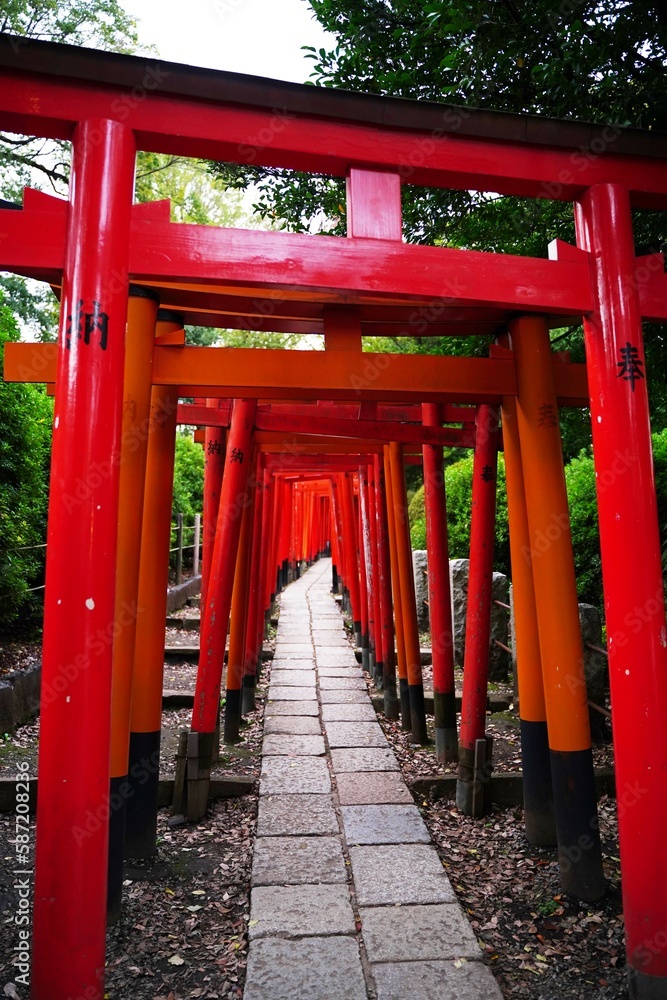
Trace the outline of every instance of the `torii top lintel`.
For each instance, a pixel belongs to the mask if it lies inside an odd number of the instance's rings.
[[[461,107],[293,84],[149,59],[3,35],[0,39],[0,112],[3,128],[34,135],[69,138],[76,123],[84,118],[109,117],[125,122],[134,130],[140,149],[241,163],[282,167],[345,176],[351,166],[397,171],[404,182],[570,201],[595,182],[620,183],[629,189],[635,207],[667,208],[667,135],[655,132]]]

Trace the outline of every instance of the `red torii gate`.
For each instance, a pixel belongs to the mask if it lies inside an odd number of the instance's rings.
[[[7,354],[7,369],[14,377],[56,382],[43,664],[44,683],[55,695],[42,714],[32,997],[102,996],[107,831],[76,844],[72,831],[107,793],[112,646],[98,639],[115,619],[113,585],[118,525],[118,451],[120,442],[128,278],[159,295],[161,307],[209,314],[213,325],[311,330],[336,322],[342,304],[359,335],[376,332],[413,335],[464,330],[489,333],[516,313],[584,317],[595,461],[599,478],[613,468],[619,441],[626,442],[637,460],[598,496],[609,645],[618,789],[647,789],[619,825],[631,996],[651,999],[665,989],[667,953],[652,946],[667,925],[667,871],[661,862],[665,804],[667,661],[663,591],[645,380],[641,320],[667,318],[667,280],[660,255],[635,259],[630,209],[667,206],[666,137],[300,87],[63,47],[4,37],[0,42],[0,115],[4,129],[73,141],[73,170],[69,205],[27,192],[22,211],[0,211],[2,267],[62,285],[59,354],[21,344]],[[545,523],[531,483],[537,469],[537,400],[524,395],[525,372],[538,368],[554,414],[557,399],[580,398],[560,365],[541,365],[547,324],[540,318],[536,327],[518,320],[511,332],[515,358],[458,359],[368,356],[333,345],[326,353],[261,359],[251,352],[156,346],[152,360],[153,399],[170,414],[179,395],[256,398],[498,403],[516,399],[521,447],[534,459],[524,478],[530,537]],[[348,240],[171,225],[166,205],[131,206],[135,149],[252,163],[348,176]],[[574,201],[579,248],[557,245],[553,261],[401,244],[400,182]],[[584,764],[587,749],[566,733],[556,713],[548,726],[554,773],[566,778]],[[570,831],[560,848],[591,852],[596,833],[566,796],[555,804]],[[636,633],[630,626],[634,607],[645,609],[645,625]],[[556,554],[556,544],[539,565],[541,575]],[[111,468],[92,483],[89,470]],[[557,687],[561,665],[549,667]]]

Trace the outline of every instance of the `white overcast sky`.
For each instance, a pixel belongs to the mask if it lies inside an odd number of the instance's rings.
[[[142,43],[155,45],[161,58],[171,61],[301,83],[307,81],[312,64],[300,50],[303,45],[333,48],[333,36],[327,36],[315,18],[307,0],[121,0],[122,7],[138,20],[139,36]]]

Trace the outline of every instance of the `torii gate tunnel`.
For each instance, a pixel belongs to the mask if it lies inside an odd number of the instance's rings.
[[[103,997],[108,867],[110,912],[117,903],[123,824],[133,856],[154,849],[164,617],[174,431],[178,419],[208,427],[201,658],[188,752],[196,774],[188,810],[196,815],[205,801],[229,618],[231,625],[224,728],[233,740],[244,698],[250,703],[265,613],[291,568],[331,547],[369,667],[384,687],[387,713],[401,712],[416,741],[425,739],[424,704],[405,512],[404,461],[424,460],[438,753],[459,760],[458,806],[477,815],[484,790],[484,710],[497,450],[505,448],[516,613],[527,835],[534,843],[558,842],[563,888],[591,901],[604,891],[558,407],[591,405],[607,624],[630,995],[653,1000],[667,993],[667,869],[664,858],[667,800],[667,639],[641,320],[667,320],[667,280],[661,255],[636,256],[630,210],[667,208],[667,136],[300,86],[3,36],[0,40],[0,128],[73,143],[69,202],[26,189],[23,205],[0,209],[0,267],[52,283],[61,299],[58,345],[7,345],[5,377],[56,385],[46,579],[32,982],[32,1000]],[[347,177],[347,238],[174,224],[168,203],[132,204],[137,149]],[[574,205],[577,247],[554,241],[546,259],[402,243],[401,188],[420,185],[569,201]],[[468,627],[461,728],[456,736],[441,446],[452,443],[475,448]],[[325,351],[258,351],[183,346],[185,325],[324,334]],[[361,353],[362,336],[441,336],[481,334],[495,341],[487,358]],[[551,353],[548,328],[584,319],[586,367]],[[109,800],[109,782],[128,809],[111,809],[111,825],[88,823]],[[178,411],[180,397],[195,398],[195,411]]]

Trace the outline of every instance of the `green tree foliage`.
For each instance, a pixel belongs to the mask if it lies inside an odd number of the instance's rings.
[[[337,39],[332,51],[310,49],[315,85],[448,103],[464,108],[473,107],[611,124],[609,150],[618,127],[629,126],[667,131],[667,91],[664,80],[667,51],[667,7],[663,1],[638,3],[620,0],[494,0],[310,0],[320,24]],[[545,257],[549,240],[557,237],[572,243],[575,238],[571,205],[554,200],[546,188],[542,199],[500,197],[492,192],[450,191],[403,184],[404,235],[407,241]],[[258,210],[285,228],[345,235],[345,188],[342,180],[284,170],[221,166],[213,167],[239,186],[255,185]],[[656,428],[667,425],[667,333],[665,326],[646,325],[646,349],[652,417]],[[637,246],[657,248],[666,239],[667,212],[636,212],[634,221]],[[563,420],[565,456],[572,457],[591,440],[586,414],[567,411]],[[461,343],[449,339],[420,341],[415,349],[427,353],[485,353],[486,343],[475,337]],[[576,327],[554,333],[561,349],[571,349],[574,360],[583,360],[582,330]],[[583,149],[580,163],[598,153]]]
[[[192,524],[195,513],[201,513],[203,508],[203,488],[204,458],[202,446],[196,443],[191,435],[186,432],[178,432],[176,439],[175,462],[172,505],[172,517],[174,521],[178,513],[182,513],[187,524]]]
[[[4,344],[19,339],[19,333],[14,317],[0,295],[0,460],[0,635],[11,626],[14,633],[22,627],[28,628],[36,623],[41,605],[40,592],[31,593],[29,589],[41,584],[44,561],[44,549],[31,547],[45,542],[48,489],[48,466],[51,440],[52,402],[40,388],[31,385],[5,384],[2,380]]]
[[[603,613],[603,595],[595,469],[590,449],[586,449],[564,466],[569,508],[578,596],[581,602],[595,604]],[[472,457],[447,466],[445,473],[450,558],[468,558],[469,542],[471,503]],[[667,563],[667,428],[652,437],[658,508],[658,516],[663,556],[663,562]],[[499,466],[494,568],[511,575],[504,462],[500,455]],[[412,498],[409,507],[412,546],[416,549],[426,548],[426,531],[423,486]]]

